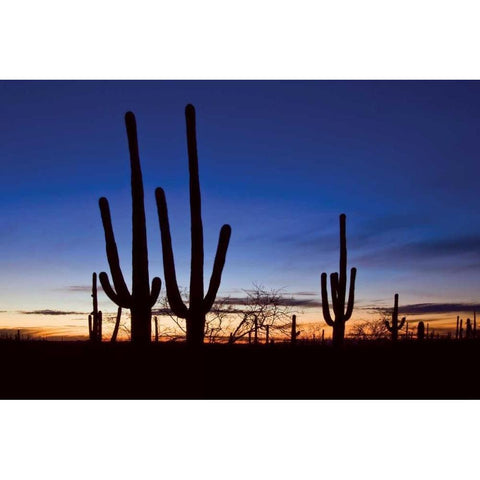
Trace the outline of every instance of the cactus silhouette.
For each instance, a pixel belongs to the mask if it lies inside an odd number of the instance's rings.
[[[157,277],[153,278],[150,290],[149,280],[147,239],[146,232],[143,185],[138,148],[136,121],[133,113],[127,111],[125,119],[130,155],[132,207],[132,292],[130,293],[127,287],[121,270],[117,248],[113,231],[108,200],[104,197],[100,198],[99,203],[105,235],[107,257],[113,282],[114,288],[110,285],[109,277],[105,272],[101,272],[99,278],[104,291],[110,299],[120,307],[131,309],[131,338],[133,343],[145,343],[151,341],[151,310],[159,295],[162,281]]]
[[[204,339],[205,317],[212,307],[221,282],[221,278],[231,234],[231,226],[223,225],[221,229],[212,273],[207,293],[204,297],[204,258],[203,227],[201,213],[201,202],[195,124],[195,108],[191,105],[187,105],[185,110],[190,182],[191,250],[191,261],[189,303],[188,307],[183,303],[177,282],[171,239],[167,205],[164,191],[161,187],[155,190],[158,215],[161,233],[164,272],[167,296],[170,307],[177,317],[186,319],[186,340],[189,345],[201,345]]]
[[[88,317],[89,337],[90,341],[101,342],[102,340],[102,312],[98,310],[97,283],[97,274],[94,272],[92,275],[92,291],[91,298],[92,296],[93,309],[91,313]]]
[[[425,336],[425,326],[423,321],[421,321],[418,323],[417,330],[417,339],[421,341],[424,340]]]
[[[122,307],[118,307],[117,311],[117,315],[114,328],[110,342],[115,342],[117,338],[119,328],[120,324],[122,309]]]
[[[471,338],[473,337],[473,333],[472,324],[470,318],[467,318],[466,322],[465,333],[465,337],[467,338]]]
[[[155,334],[155,342],[158,343],[159,339],[158,319],[157,317],[158,316],[154,316]]]
[[[297,337],[299,336],[301,332],[296,330],[296,315],[293,315],[292,317],[291,330],[291,344],[294,345],[296,344]]]
[[[327,274],[322,272],[321,279],[322,309],[324,318],[327,324],[333,328],[333,338],[332,342],[334,346],[340,346],[343,344],[345,331],[345,322],[349,320],[352,314],[354,305],[354,293],[356,272],[356,268],[351,268],[349,295],[346,309],[345,311],[346,297],[347,271],[346,267],[347,261],[346,234],[346,227],[345,229],[346,218],[345,214],[340,214],[340,264],[339,273],[334,273],[330,274],[332,303],[335,319],[331,318],[329,307],[327,289]]]
[[[392,341],[397,341],[398,337],[398,333],[403,327],[405,323],[405,316],[401,320],[399,324],[398,319],[398,299],[399,295],[395,293],[394,298],[394,306],[391,323],[387,320],[385,321],[385,325],[387,329],[391,334]]]

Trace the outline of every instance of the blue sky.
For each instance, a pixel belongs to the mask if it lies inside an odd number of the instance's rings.
[[[233,229],[220,294],[236,296],[254,282],[293,293],[306,292],[320,296],[320,274],[338,269],[338,214],[347,213],[349,265],[358,267],[357,298],[360,305],[390,305],[397,291],[403,304],[476,302],[480,284],[480,207],[478,203],[480,82],[430,81],[202,81],[115,82],[79,81],[4,81],[0,83],[0,150],[2,170],[0,196],[0,310],[26,310],[49,309],[89,311],[90,299],[88,292],[92,271],[108,271],[98,201],[101,196],[109,198],[114,229],[126,278],[130,278],[131,216],[128,149],[123,116],[128,109],[136,113],[144,181],[151,275],[163,276],[159,230],[153,190],[162,185],[167,195],[179,284],[188,285],[190,254],[188,175],[185,134],[184,106],[191,102],[196,108],[205,241],[205,275],[208,282],[220,226],[229,222]],[[108,311],[116,309],[105,297],[101,302]]]

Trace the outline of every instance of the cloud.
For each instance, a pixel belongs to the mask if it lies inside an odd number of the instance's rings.
[[[437,261],[444,261],[437,266],[442,269],[459,270],[470,269],[480,267],[480,235],[472,235],[463,237],[422,240],[400,244],[383,249],[371,251],[362,255],[355,255],[355,261],[357,265],[380,266],[390,265],[393,266],[398,265],[426,263],[433,263]],[[454,260],[458,263],[451,265],[445,265],[445,260]]]
[[[92,289],[92,285],[86,286],[88,285],[71,285],[73,286],[68,286],[57,289],[58,290],[62,291],[77,292],[85,293],[86,292],[91,293]],[[97,290],[99,291],[103,291],[101,284],[97,284]]]
[[[83,315],[87,315],[89,314],[85,312],[67,311],[54,310],[44,309],[45,310],[24,311],[20,311],[19,313],[30,315],[54,315],[52,316],[59,315],[70,315],[74,314]]]
[[[433,314],[454,313],[467,312],[480,311],[480,304],[466,303],[423,303],[419,304],[412,304],[399,306],[399,314],[407,315],[426,314]],[[382,313],[393,310],[392,308],[374,307],[363,307],[363,309],[367,309],[374,312]]]

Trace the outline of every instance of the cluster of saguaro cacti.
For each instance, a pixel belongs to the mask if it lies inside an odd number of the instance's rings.
[[[332,306],[334,313],[334,320],[330,314],[327,290],[327,274],[322,272],[321,279],[322,309],[324,318],[327,324],[333,328],[333,345],[338,347],[343,344],[345,329],[345,322],[349,320],[352,314],[354,305],[354,293],[356,273],[356,268],[351,269],[349,294],[347,302],[346,299],[347,269],[346,226],[345,228],[346,218],[345,214],[340,214],[340,258],[339,273],[333,273],[330,275]]]
[[[391,334],[392,341],[397,341],[398,337],[398,333],[403,327],[405,323],[405,317],[403,317],[399,323],[398,318],[398,301],[399,295],[395,293],[394,298],[394,308],[392,314],[392,318],[391,323],[387,320],[385,321],[385,325],[387,329]]]
[[[149,278],[147,241],[145,219],[143,182],[139,158],[136,123],[133,113],[127,111],[125,119],[130,155],[132,207],[132,290],[130,294],[124,279],[119,260],[118,252],[113,231],[108,201],[105,197],[100,198],[99,203],[105,235],[107,259],[109,264],[114,287],[111,286],[108,276],[105,272],[101,272],[99,277],[103,288],[108,297],[120,307],[131,309],[131,334],[132,342],[138,343],[151,342],[151,310],[159,295],[162,281],[157,277],[153,278],[150,289]]]
[[[92,293],[91,293],[93,305],[93,309],[91,313],[88,317],[89,339],[94,342],[102,342],[102,312],[98,310],[97,283],[97,274],[94,272],[92,275]]]
[[[204,297],[204,256],[203,227],[201,213],[201,201],[196,138],[195,115],[195,108],[188,104],[185,110],[190,182],[191,249],[191,262],[189,303],[188,308],[183,301],[177,282],[171,238],[167,206],[164,190],[158,187],[155,192],[161,235],[164,273],[167,296],[170,307],[175,315],[186,320],[186,336],[187,344],[194,345],[202,344],[204,339],[205,317],[213,305],[220,284],[232,227],[224,224],[221,229],[212,273],[208,290]]]
[[[301,332],[299,331],[297,331],[296,316],[297,315],[293,315],[292,317],[291,330],[291,344],[294,345],[296,344],[297,337],[299,336]]]

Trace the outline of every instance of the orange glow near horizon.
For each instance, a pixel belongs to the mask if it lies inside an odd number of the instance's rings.
[[[39,314],[27,314],[19,312],[0,312],[0,337],[13,337],[19,329],[23,338],[56,340],[88,340],[88,314],[49,315]],[[419,321],[423,321],[426,327],[441,335],[445,335],[449,333],[455,334],[457,314],[464,320],[464,329],[466,317],[473,319],[473,312],[456,312],[454,313],[439,313],[419,314],[407,317],[410,332],[414,331]],[[303,331],[299,339],[320,338],[324,329],[326,339],[331,337],[331,329],[324,321],[321,312],[318,308],[311,308],[297,315],[297,328]],[[182,332],[169,317],[158,316],[160,339],[170,339],[174,336],[178,338],[184,336]],[[347,336],[355,323],[368,320],[378,320],[382,315],[361,311],[356,311],[346,325],[346,332]],[[113,332],[115,313],[111,312],[106,314],[107,321],[103,322],[103,330],[104,340],[108,340]],[[128,334],[125,329],[120,328],[118,336],[119,340],[128,340]],[[129,326],[129,316],[123,315],[123,322]],[[288,336],[277,336],[273,333],[271,337],[280,340]],[[236,319],[232,317],[230,324],[234,327]],[[405,332],[405,326],[400,333],[400,338]],[[152,324],[152,336],[154,330]]]

